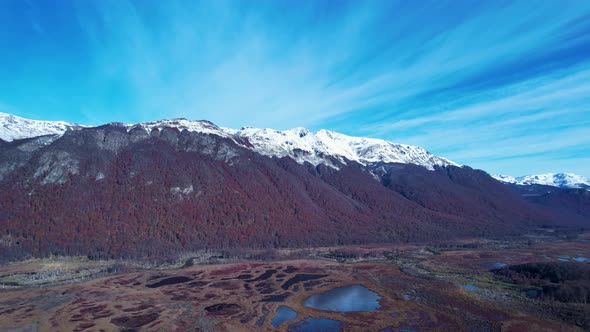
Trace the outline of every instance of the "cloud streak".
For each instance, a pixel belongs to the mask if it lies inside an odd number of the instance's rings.
[[[143,1],[109,0],[92,2],[64,1],[57,3],[9,0],[1,4],[0,21],[7,26],[0,32],[0,101],[25,116],[97,124],[108,121],[133,122],[175,117],[206,119],[230,128],[246,125],[285,129],[301,125],[314,129],[326,128],[354,135],[368,135],[421,146],[455,160],[494,172],[516,175],[553,170],[577,172],[590,177],[588,144],[590,108],[590,3],[585,1],[545,2],[532,5],[527,1],[498,2],[448,1],[363,1]]]

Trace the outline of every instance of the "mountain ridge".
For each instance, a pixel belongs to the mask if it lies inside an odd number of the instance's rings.
[[[571,173],[543,173],[545,174],[529,175],[515,177],[503,175],[492,174],[491,176],[500,181],[506,183],[524,186],[531,185],[540,185],[564,188],[575,188],[590,189],[590,180],[582,176]]]
[[[299,127],[281,131],[268,128],[243,127],[239,129],[233,129],[220,127],[207,120],[188,120],[184,118],[178,118],[131,124],[115,123],[110,124],[125,127],[127,131],[137,128],[142,128],[147,131],[169,127],[187,131],[214,135],[231,139],[235,142],[263,155],[274,157],[290,157],[302,164],[308,162],[316,166],[321,163],[331,167],[338,168],[338,164],[353,161],[366,165],[371,163],[384,162],[394,162],[415,164],[433,170],[435,166],[460,165],[446,158],[440,157],[432,154],[421,147],[402,144],[380,139],[350,136],[323,129],[314,133],[304,128]],[[0,112],[0,139],[7,141],[17,139],[30,138],[43,135],[62,135],[68,130],[78,130],[90,127],[59,121],[59,122],[30,120]],[[11,126],[2,125],[5,118],[10,120]]]
[[[4,141],[9,141],[47,135],[62,135],[66,130],[78,129],[86,127],[81,125],[62,121],[54,121],[32,120],[5,113],[0,112],[0,138]]]
[[[269,128],[244,127],[237,129],[221,127],[207,120],[189,120],[185,118],[175,118],[155,121],[128,124],[113,122],[105,125],[120,125],[128,131],[139,128],[149,131],[168,127],[206,134],[211,134],[230,139],[237,143],[265,156],[274,157],[290,157],[301,164],[308,162],[315,166],[321,163],[334,168],[339,168],[338,164],[353,161],[365,165],[383,162],[389,162],[419,165],[433,171],[435,166],[463,166],[446,158],[434,155],[421,147],[397,143],[381,139],[351,136],[324,129],[313,132],[305,128],[298,127],[281,131]],[[93,127],[62,121],[54,121],[32,120],[0,112],[0,143],[46,135],[62,135],[69,130],[79,130]],[[491,176],[502,183],[520,185],[541,185],[564,188],[579,188],[590,189],[590,180],[577,174],[560,172],[514,177],[505,175],[491,174]]]

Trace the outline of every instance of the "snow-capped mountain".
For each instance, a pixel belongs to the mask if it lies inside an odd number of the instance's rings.
[[[394,143],[385,140],[350,136],[326,130],[321,130],[315,133],[303,128],[296,128],[282,131],[247,127],[238,130],[219,127],[208,121],[195,121],[184,119],[159,120],[158,121],[123,125],[129,130],[139,127],[149,131],[156,128],[172,127],[193,132],[215,135],[231,139],[235,142],[266,156],[284,157],[288,156],[300,163],[308,162],[314,165],[323,164],[336,168],[339,162],[344,164],[348,161],[354,161],[364,165],[381,162],[415,164],[433,170],[435,166],[462,166],[445,158],[439,157],[432,154],[420,147]],[[9,141],[16,139],[52,134],[63,134],[66,130],[82,128],[80,126],[64,122],[57,122],[29,120],[6,114],[2,114],[0,118],[0,138]],[[246,139],[251,145],[245,144]]]
[[[322,163],[334,166],[326,157],[330,156],[345,164],[346,160],[355,161],[364,165],[380,162],[391,163],[407,163],[419,165],[431,170],[436,166],[461,166],[447,159],[433,155],[421,147],[399,144],[379,139],[354,137],[326,130],[320,130],[314,133],[304,128],[298,128],[282,131],[247,127],[232,132],[243,138],[247,138],[250,143],[254,145],[256,151],[261,154],[269,156],[289,156],[301,163],[309,162],[315,165]]]
[[[127,129],[129,130],[135,127],[140,127],[149,131],[155,128],[160,129],[167,127],[172,127],[181,130],[187,130],[191,132],[195,132],[216,135],[224,137],[230,137],[234,135],[227,130],[219,127],[211,122],[203,120],[197,121],[189,120],[182,118],[177,119],[169,119],[151,122],[147,122],[135,124],[126,124]]]
[[[496,179],[503,182],[521,185],[534,185],[532,184],[552,186],[563,188],[583,188],[590,189],[590,181],[586,178],[582,176],[570,173],[547,173],[544,174],[515,177],[500,175],[491,175]]]
[[[343,244],[437,241],[485,235],[495,236],[518,235],[537,225],[567,225],[578,228],[587,223],[590,212],[590,193],[585,190],[562,190],[531,186],[505,186],[493,180],[484,172],[467,167],[454,167],[455,163],[433,155],[421,148],[368,138],[352,137],[325,130],[314,132],[301,128],[282,131],[252,128],[228,129],[219,127],[210,122],[179,119],[133,124],[115,123],[66,131],[68,127],[9,118],[20,126],[0,126],[4,139],[50,133],[55,134],[0,144],[0,234],[17,234],[17,252],[27,256],[53,254],[57,247],[61,252],[100,257],[131,257],[143,253],[177,252],[191,248],[276,247],[318,246],[332,243]],[[0,250],[0,258],[14,252]],[[322,167],[310,167],[304,162],[311,162]],[[440,170],[436,165],[451,165]]]
[[[11,141],[19,139],[48,135],[60,135],[67,131],[82,128],[83,126],[62,121],[47,121],[31,120],[0,112],[0,139],[7,141]]]
[[[492,177],[499,181],[506,183],[516,184],[518,182],[516,178],[511,176],[506,175],[492,174],[491,175]]]

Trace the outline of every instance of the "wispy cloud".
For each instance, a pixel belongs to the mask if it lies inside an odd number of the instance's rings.
[[[567,154],[573,148],[583,151],[590,145],[590,70],[578,67],[564,77],[561,72],[557,78],[552,75],[494,89],[472,96],[426,106],[430,109],[426,112],[416,109],[422,116],[402,118],[393,122],[377,123],[360,128],[359,132],[376,136],[388,136],[400,141],[426,146],[457,160],[492,171],[518,174],[536,169],[548,172],[555,169],[555,161],[560,158],[558,151]],[[537,164],[529,164],[515,163],[508,167],[495,168],[493,161],[500,159],[517,159],[531,154],[546,155],[544,162]],[[582,173],[587,172],[586,163],[572,161],[569,170]],[[578,156],[587,160],[590,154],[586,153]]]
[[[8,27],[0,32],[0,102],[12,105],[23,115],[96,124],[108,121],[130,122],[175,117],[207,119],[229,128],[247,125],[284,129],[296,126],[333,129],[350,134],[374,136],[426,147],[430,151],[494,172],[517,175],[540,170],[565,170],[590,175],[586,151],[590,115],[590,2],[575,0],[532,3],[528,1],[494,2],[453,1],[336,1],[149,1],[109,0],[90,2],[23,2],[10,0],[1,4],[0,21]]]

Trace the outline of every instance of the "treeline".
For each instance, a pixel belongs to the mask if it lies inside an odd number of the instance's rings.
[[[564,262],[551,262],[549,263],[531,263],[511,266],[498,269],[493,271],[497,278],[504,281],[519,285],[522,289],[535,289],[539,291],[541,299],[569,303],[581,303],[585,304],[590,303],[590,265],[582,263]]]

